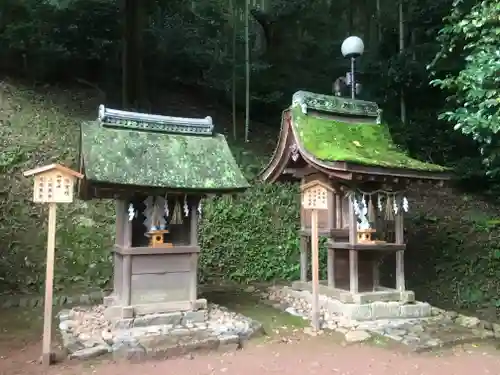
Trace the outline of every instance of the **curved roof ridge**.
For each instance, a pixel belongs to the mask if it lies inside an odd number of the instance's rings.
[[[296,105],[300,105],[303,113],[306,114],[308,109],[337,114],[373,117],[381,118],[381,111],[377,103],[363,100],[340,97],[331,95],[319,94],[306,91],[297,91],[292,98],[292,106]]]

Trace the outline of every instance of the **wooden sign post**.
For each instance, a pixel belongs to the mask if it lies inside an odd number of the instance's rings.
[[[319,293],[319,249],[318,226],[318,210],[328,210],[328,199],[333,199],[331,194],[332,188],[326,184],[318,180],[316,180],[306,184],[301,187],[302,197],[302,205],[304,209],[311,209],[311,234],[312,280],[312,326],[317,331],[321,329],[320,324]]]
[[[46,274],[44,308],[44,322],[43,341],[42,362],[44,366],[50,365],[52,356],[51,351],[52,312],[53,296],[53,282],[55,250],[56,216],[56,203],[69,203],[73,201],[74,186],[76,178],[83,178],[83,175],[70,169],[58,164],[53,164],[27,171],[22,174],[26,177],[34,176],[33,197],[35,203],[49,203],[48,231],[46,263]]]

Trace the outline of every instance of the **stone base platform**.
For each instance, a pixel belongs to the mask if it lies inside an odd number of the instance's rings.
[[[182,311],[192,311],[203,310],[207,308],[207,299],[198,299],[194,301],[184,301],[164,302],[132,305],[128,306],[122,306],[114,295],[103,297],[103,304],[106,308],[104,315],[106,319],[113,320],[122,318],[129,319],[139,316],[155,314],[161,314]]]
[[[111,354],[114,360],[123,359],[140,360],[150,358],[169,358],[198,351],[220,350],[224,351],[240,349],[244,341],[263,332],[262,325],[254,320],[232,312],[216,305],[211,305],[205,310],[144,315],[133,318],[126,318],[111,320],[106,319],[105,314],[106,307],[100,306],[77,308],[61,311],[59,315],[59,327],[64,346],[68,353],[70,358],[79,359],[87,359],[107,354]]]
[[[401,292],[394,289],[379,286],[375,290],[362,292],[353,294],[348,290],[330,287],[327,285],[327,281],[320,281],[319,290],[319,294],[321,294],[336,299],[343,303],[367,304],[374,302],[402,302],[406,303],[415,301],[415,296],[413,291],[403,291]],[[304,290],[312,292],[312,282],[306,282],[296,281],[292,283],[291,288],[297,290]]]
[[[334,315],[358,321],[363,321],[383,319],[412,318],[421,318],[431,316],[431,306],[426,303],[415,301],[410,302],[406,301],[394,301],[386,302],[380,301],[360,303],[346,303],[328,295],[321,294],[321,292],[328,288],[331,292],[332,288],[322,287],[320,290],[320,297],[319,299],[320,307],[327,315]],[[303,283],[293,283],[292,288],[284,287],[281,291],[281,295],[294,299],[305,300],[310,304],[312,301],[312,294],[309,289],[310,284],[306,285]],[[413,293],[407,295],[413,297]],[[381,296],[385,292],[380,292]],[[351,295],[353,298],[357,295]]]
[[[321,317],[322,329],[334,331],[343,334],[347,342],[359,342],[371,339],[385,338],[401,344],[413,351],[421,352],[468,343],[475,343],[493,339],[496,335],[494,331],[486,329],[476,317],[469,317],[435,308],[423,302],[404,305],[398,302],[374,302],[370,304],[344,304],[330,297],[320,295]],[[268,296],[274,307],[282,309],[293,315],[299,316],[310,320],[312,295],[307,291],[300,291],[287,287],[271,287],[268,292]],[[410,315],[403,306],[417,306]]]

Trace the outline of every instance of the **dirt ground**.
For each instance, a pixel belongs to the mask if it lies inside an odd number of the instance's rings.
[[[269,342],[254,343],[240,351],[232,353],[217,353],[141,363],[116,363],[108,361],[92,362],[66,362],[55,365],[45,372],[37,360],[41,352],[41,342],[16,343],[11,347],[7,341],[0,344],[0,374],[11,375],[17,374],[30,375],[40,374],[55,375],[137,375],[194,375],[227,374],[235,375],[274,374],[301,375],[305,374],[374,375],[390,374],[395,375],[469,375],[498,374],[500,367],[500,354],[490,347],[471,346],[457,348],[440,353],[417,354],[407,353],[399,349],[369,345],[344,345],[329,337],[311,337],[307,336],[289,340],[273,340]]]

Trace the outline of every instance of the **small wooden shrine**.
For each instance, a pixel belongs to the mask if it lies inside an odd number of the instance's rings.
[[[105,300],[107,318],[125,318],[144,314],[204,309],[207,301],[197,298],[197,267],[200,248],[198,241],[198,222],[202,212],[201,201],[208,194],[232,193],[244,190],[249,186],[237,165],[223,135],[216,134],[210,117],[202,119],[183,118],[144,114],[108,109],[101,105],[97,121],[83,123],[81,127],[80,172],[85,176],[79,184],[79,194],[82,199],[114,199],[116,203],[116,227],[114,253],[114,277],[113,294]]]
[[[405,289],[404,262],[403,214],[410,209],[405,193],[406,188],[411,182],[424,181],[433,181],[438,185],[451,178],[445,167],[413,159],[399,150],[393,142],[387,127],[381,120],[381,111],[376,103],[300,91],[294,94],[292,106],[283,112],[281,132],[277,147],[270,162],[261,174],[261,179],[266,182],[298,180],[303,187],[320,182],[330,187],[332,192],[327,201],[328,209],[317,213],[319,236],[328,237],[327,280],[321,282],[320,293],[329,295],[347,303],[367,303],[377,301],[410,301],[414,299],[414,293]],[[302,289],[310,289],[308,278],[308,251],[311,234],[311,213],[302,204],[301,215],[301,281],[293,284]],[[396,285],[389,287],[380,286],[380,261],[389,254],[396,254]]]

